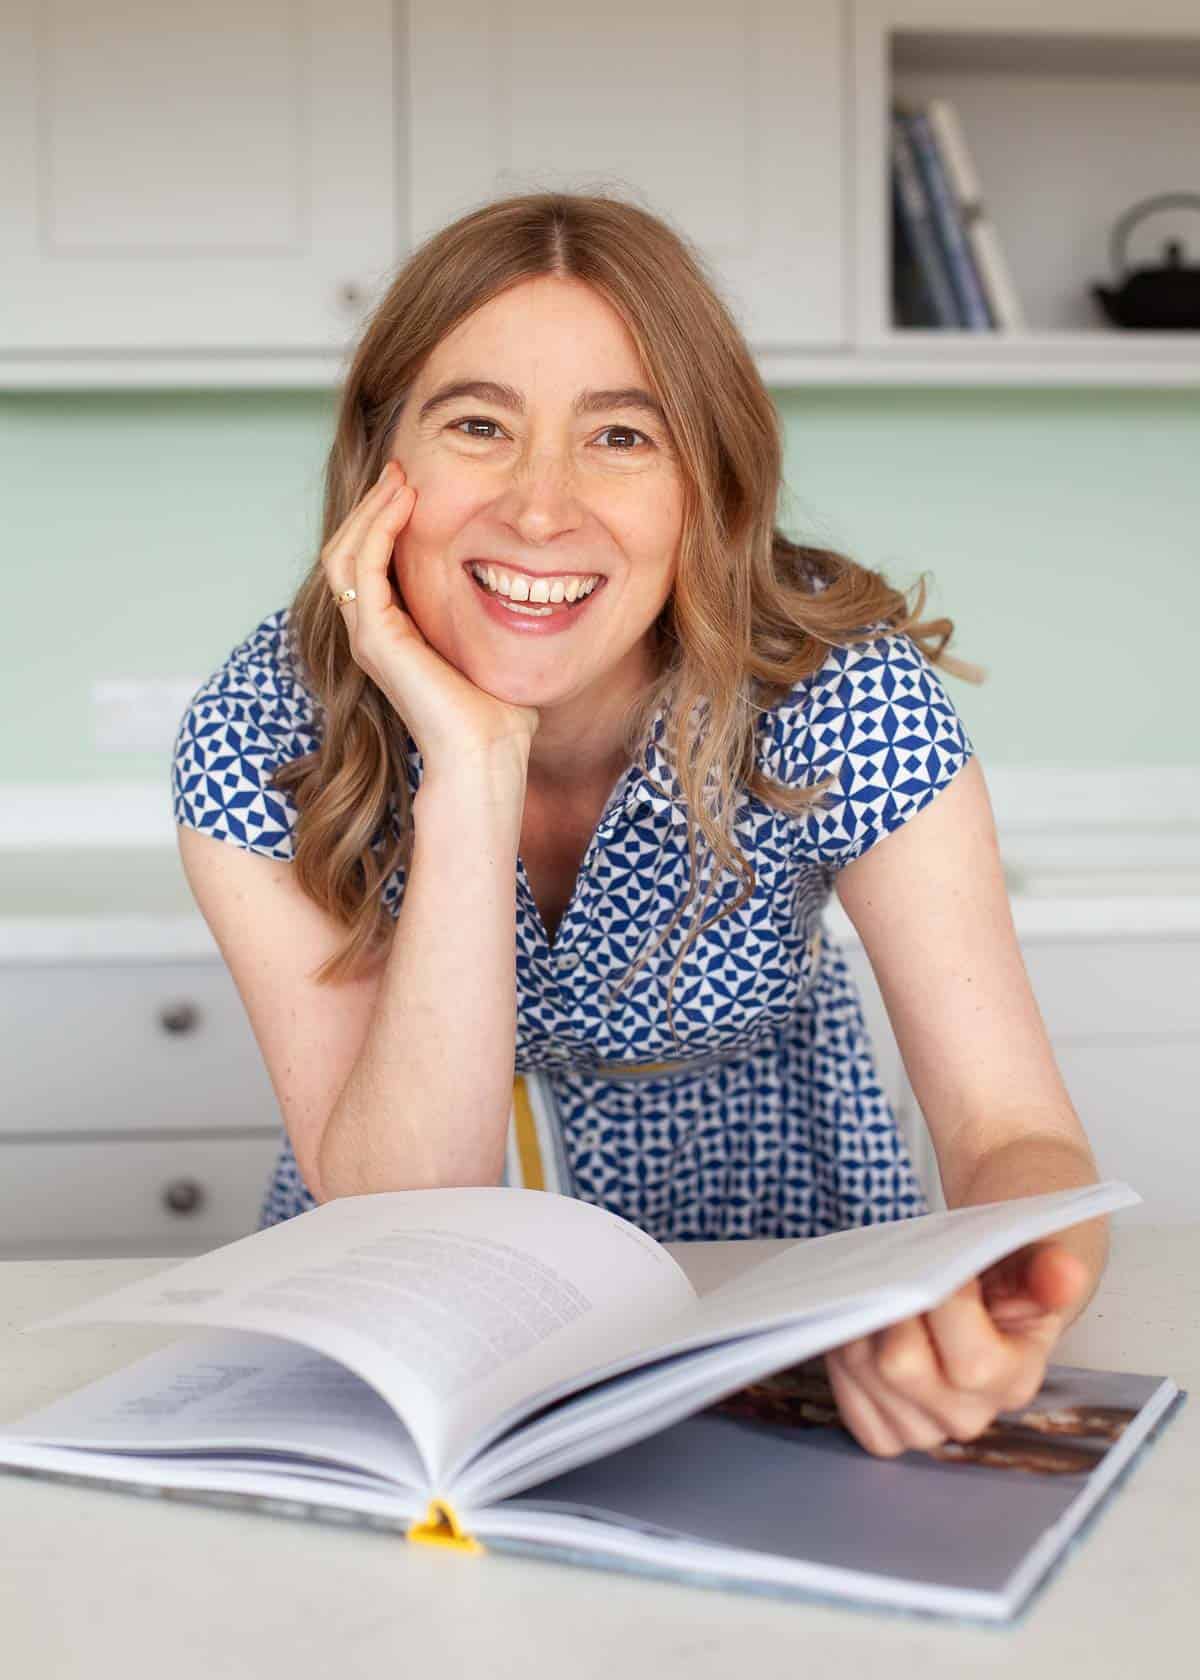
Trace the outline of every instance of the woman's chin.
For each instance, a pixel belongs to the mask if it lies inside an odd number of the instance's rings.
[[[561,703],[569,697],[560,683],[514,682],[510,676],[483,674],[477,677],[469,674],[476,686],[496,699],[510,705],[544,709]]]

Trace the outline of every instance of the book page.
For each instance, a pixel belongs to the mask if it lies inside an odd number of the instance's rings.
[[[218,1326],[294,1339],[337,1360],[374,1387],[404,1422],[436,1489],[444,1465],[482,1424],[583,1369],[618,1358],[695,1301],[695,1292],[674,1260],[638,1228],[590,1204],[548,1192],[471,1186],[463,1189],[387,1192],[336,1200],[30,1327],[34,1330],[97,1322],[145,1322]]]
[[[281,1466],[285,1460],[294,1470],[338,1465],[384,1477],[419,1491],[426,1487],[426,1471],[404,1425],[376,1390],[342,1364],[308,1348],[273,1337],[234,1331],[221,1331],[184,1338],[53,1401],[0,1429],[0,1459],[7,1438],[102,1451],[166,1452],[213,1461],[214,1451],[257,1451]]]
[[[911,1310],[925,1311],[993,1262],[1032,1241],[1104,1213],[1139,1203],[1143,1199],[1123,1182],[1105,1181],[1098,1184],[955,1209],[848,1230],[796,1243],[705,1296],[686,1320],[687,1335],[743,1333],[775,1325],[784,1319],[824,1314],[880,1291],[912,1296],[925,1303]]]
[[[742,1381],[780,1367],[771,1361],[807,1357],[932,1307],[989,1264],[1036,1238],[1142,1199],[1126,1185],[1107,1180],[1101,1184],[862,1227],[796,1242],[683,1309],[671,1324],[656,1327],[645,1343],[610,1365],[538,1398],[539,1415],[525,1426],[490,1442],[478,1434],[468,1454],[450,1468],[466,1497],[490,1497],[494,1488],[526,1485],[530,1466],[552,1456],[555,1466],[582,1463],[606,1450],[650,1434],[720,1393],[727,1377],[739,1371]]]

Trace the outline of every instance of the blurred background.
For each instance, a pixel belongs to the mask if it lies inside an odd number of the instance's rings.
[[[0,241],[0,445],[6,606],[0,667],[0,1029],[16,1079],[0,1112],[0,1255],[194,1252],[252,1230],[280,1132],[278,1110],[231,981],[187,891],[176,854],[168,769],[176,726],[191,693],[264,616],[285,604],[318,551],[322,476],[340,378],[358,326],[416,241],[492,195],[543,186],[629,195],[691,238],[745,331],[786,429],[786,479],[778,522],[793,536],[843,549],[905,589],[927,575],[928,610],[956,621],[952,650],[989,671],[982,687],[945,676],[992,788],[1017,930],[1064,1075],[1106,1174],[1131,1181],[1157,1219],[1195,1216],[1200,1165],[1200,790],[1194,640],[1200,604],[1200,19],[1192,0],[1148,0],[1136,10],[1098,0],[763,0],[731,9],[703,0],[616,0],[597,10],[519,0],[485,14],[462,0],[217,0],[190,11],[153,0],[8,0],[0,13]],[[864,957],[835,901],[827,919],[856,962],[884,1077],[936,1201],[937,1169]]]

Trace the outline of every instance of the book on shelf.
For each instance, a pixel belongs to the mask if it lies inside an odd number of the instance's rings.
[[[928,194],[903,115],[897,110],[892,113],[892,284],[894,317],[899,324],[910,326],[959,327],[965,324],[950,274],[948,261],[939,239]]]
[[[1013,1617],[1182,1395],[1167,1377],[1049,1367],[1039,1398],[970,1441],[889,1459],[869,1453],[840,1425],[819,1355],[935,1305],[996,1260],[1034,1240],[1141,1200],[1126,1184],[1105,1183],[861,1227],[788,1243],[701,1296],[665,1247],[607,1210],[559,1194],[506,1187],[387,1192],[338,1199],[27,1327],[27,1334],[91,1324],[163,1324],[184,1332],[164,1347],[0,1427],[0,1470],[289,1516],[381,1528],[451,1552],[508,1551],[677,1579],[996,1621]]]
[[[983,199],[978,173],[956,107],[946,98],[932,98],[923,107],[894,106],[892,114],[893,232],[893,304],[896,321],[904,325],[955,326],[975,331],[1023,329],[1027,322],[993,221]]]

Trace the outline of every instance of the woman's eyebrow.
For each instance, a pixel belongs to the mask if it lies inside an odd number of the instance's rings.
[[[525,402],[521,393],[507,384],[481,379],[463,379],[444,384],[436,389],[419,410],[418,421],[422,421],[435,410],[465,397],[474,397],[521,414],[525,413]],[[586,390],[580,393],[573,405],[574,412],[581,415],[606,411],[615,408],[636,408],[651,413],[666,427],[666,416],[662,407],[650,392],[638,387]]]

